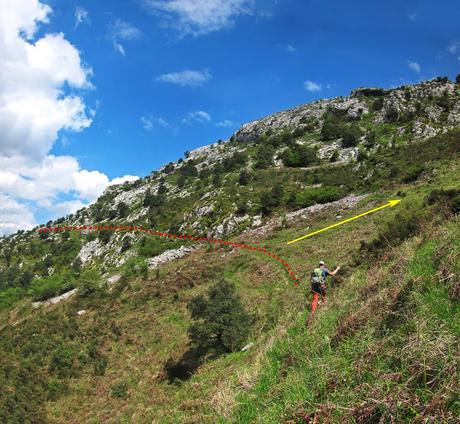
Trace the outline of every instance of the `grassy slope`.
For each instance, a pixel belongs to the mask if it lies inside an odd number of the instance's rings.
[[[55,387],[56,397],[37,398],[37,404],[46,406],[46,422],[252,422],[278,422],[290,419],[298,422],[316,411],[324,422],[328,417],[336,421],[391,414],[398,420],[414,420],[419,406],[432,404],[437,414],[442,406],[435,393],[447,395],[457,388],[453,383],[458,375],[458,357],[454,356],[459,333],[458,298],[454,300],[438,282],[437,272],[449,266],[458,278],[458,221],[425,227],[425,238],[414,237],[369,269],[364,264],[344,274],[343,284],[331,291],[331,302],[320,310],[314,325],[308,332],[303,327],[307,313],[307,275],[320,257],[330,263],[350,264],[362,241],[372,239],[382,224],[410,206],[423,210],[423,198],[431,189],[439,187],[458,187],[459,160],[449,160],[414,184],[394,185],[391,190],[370,196],[346,215],[350,216],[385,202],[399,191],[406,195],[398,208],[388,209],[307,241],[288,246],[284,242],[306,232],[305,226],[316,229],[336,221],[336,211],[327,211],[295,226],[275,231],[265,240],[253,240],[285,257],[303,280],[303,286],[295,287],[280,267],[268,258],[246,251],[230,252],[222,248],[204,249],[163,268],[159,280],[153,274],[146,280],[132,275],[111,293],[73,300],[44,313],[31,312],[26,306],[21,312],[25,317],[32,313],[33,318],[14,328],[10,327],[2,334],[18,355],[10,360],[17,365],[19,356],[36,358],[37,373],[44,378],[52,377],[45,385]],[[222,276],[235,282],[246,306],[255,316],[251,339],[256,345],[247,353],[234,353],[207,363],[189,380],[179,386],[168,384],[163,378],[163,365],[169,358],[176,359],[186,350],[187,301]],[[62,367],[69,375],[50,372],[50,363],[62,346],[70,352],[70,365]],[[94,375],[93,368],[99,359],[99,355],[107,360],[105,375]],[[447,399],[444,407],[458,413],[458,407]],[[83,317],[74,318],[80,308],[89,311]]]

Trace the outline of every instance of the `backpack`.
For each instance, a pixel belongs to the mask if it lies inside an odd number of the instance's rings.
[[[324,284],[323,270],[320,268],[315,268],[312,273],[311,276],[310,280],[312,284]]]

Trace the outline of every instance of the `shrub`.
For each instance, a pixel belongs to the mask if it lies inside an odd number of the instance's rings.
[[[385,112],[385,120],[390,123],[393,123],[398,121],[399,117],[399,113],[397,109],[392,105],[390,105]]]
[[[237,207],[236,214],[240,215],[244,215],[249,212],[250,209],[248,204],[246,202],[242,202],[238,204],[237,203]]]
[[[336,162],[339,158],[340,157],[339,152],[337,149],[335,149],[330,157],[330,162]]]
[[[317,155],[316,150],[311,147],[305,146],[296,145],[293,147],[289,147],[281,154],[281,158],[283,162],[284,166],[291,167],[302,167],[307,166],[317,161]]]
[[[274,150],[272,146],[267,144],[262,144],[259,148],[257,154],[257,160],[255,164],[255,167],[260,169],[264,169],[269,167],[273,165],[273,160]]]
[[[103,229],[98,232],[98,238],[103,244],[107,244],[109,241],[112,235],[112,231]]]
[[[297,195],[297,205],[301,207],[306,207],[311,206],[315,204],[321,204],[331,202],[340,199],[343,195],[342,191],[336,187],[323,187],[319,188],[311,188],[306,190],[302,192]]]
[[[460,213],[460,189],[436,189],[431,191],[426,200],[427,205],[432,205],[437,204],[449,210],[453,213],[456,214]]]
[[[246,170],[244,170],[240,173],[239,178],[239,184],[244,186],[248,184],[251,180],[251,174]]]
[[[270,191],[263,192],[260,199],[261,203],[261,212],[265,215],[269,215],[274,208],[281,205],[284,192],[283,186],[279,185],[275,185]]]
[[[339,120],[335,116],[331,116],[325,118],[321,131],[321,140],[325,141],[333,140],[341,137],[342,126]]]
[[[124,202],[120,202],[117,207],[117,215],[122,218],[123,218],[127,217],[129,213],[129,209],[128,205]]]
[[[198,171],[196,167],[192,161],[187,161],[185,165],[181,167],[180,172],[182,176],[189,177],[194,177],[198,176]]]
[[[78,288],[79,288],[78,293],[78,297],[83,298],[89,297],[95,294],[102,294],[104,291],[101,285],[101,280],[99,274],[94,270],[85,270],[81,275],[79,279]]]
[[[148,278],[148,266],[145,259],[137,257],[129,258],[125,265],[123,273],[123,277],[140,276],[143,278]]]
[[[54,374],[61,378],[69,377],[73,377],[76,373],[74,368],[75,352],[69,347],[64,346],[60,346],[56,348],[53,354],[49,365],[48,370],[51,374]]]
[[[174,163],[170,162],[165,166],[165,167],[163,171],[166,174],[168,174],[172,172],[172,170],[173,172],[175,167]]]
[[[359,140],[362,135],[362,132],[358,125],[354,124],[351,125],[343,128],[342,137],[342,146],[345,147],[354,147],[358,144]]]
[[[457,74],[455,80],[456,84],[460,84],[460,74]]]
[[[238,169],[245,165],[248,159],[247,154],[244,152],[236,152],[233,156],[225,158],[223,161],[223,167],[226,172],[230,172],[236,169]]]
[[[156,256],[160,254],[167,249],[165,242],[160,239],[152,237],[143,237],[140,242],[138,250],[139,255],[145,257],[151,257]]]
[[[60,295],[74,288],[75,286],[75,281],[73,277],[70,273],[66,273],[62,274],[55,274],[49,277],[39,278],[33,280],[28,291],[29,295],[31,295],[33,301],[43,301],[48,299],[52,297]]]
[[[187,304],[187,308],[190,312],[193,322],[189,327],[188,332],[191,344],[201,351],[206,352],[210,351],[219,354],[229,352],[238,351],[243,345],[248,336],[250,328],[250,317],[245,310],[236,291],[234,284],[227,281],[220,281],[211,287],[208,291],[206,297],[200,295],[191,299]]]
[[[177,181],[177,184],[178,188],[183,188],[185,186],[187,179],[185,175],[180,175],[180,176]]]
[[[144,207],[149,207],[149,208],[162,206],[164,204],[165,200],[164,196],[160,195],[154,195],[152,194],[150,189],[148,189],[145,195],[143,203]],[[161,184],[160,187],[162,186]]]
[[[377,97],[373,102],[371,108],[372,110],[377,112],[378,111],[382,110],[384,104],[384,100],[383,97]]]

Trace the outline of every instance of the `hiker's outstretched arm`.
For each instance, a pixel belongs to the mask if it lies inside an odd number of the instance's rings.
[[[340,266],[338,266],[334,271],[330,272],[330,275],[335,276],[333,275],[337,275],[335,274],[340,270]]]

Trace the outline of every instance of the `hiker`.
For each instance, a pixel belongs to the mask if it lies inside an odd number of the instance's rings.
[[[312,309],[312,316],[315,312],[318,304],[319,297],[320,295],[324,303],[326,303],[326,287],[325,285],[327,276],[333,276],[340,270],[340,266],[337,266],[335,270],[331,272],[326,266],[324,261],[319,261],[319,267],[314,269],[311,275],[311,290],[313,294]]]

